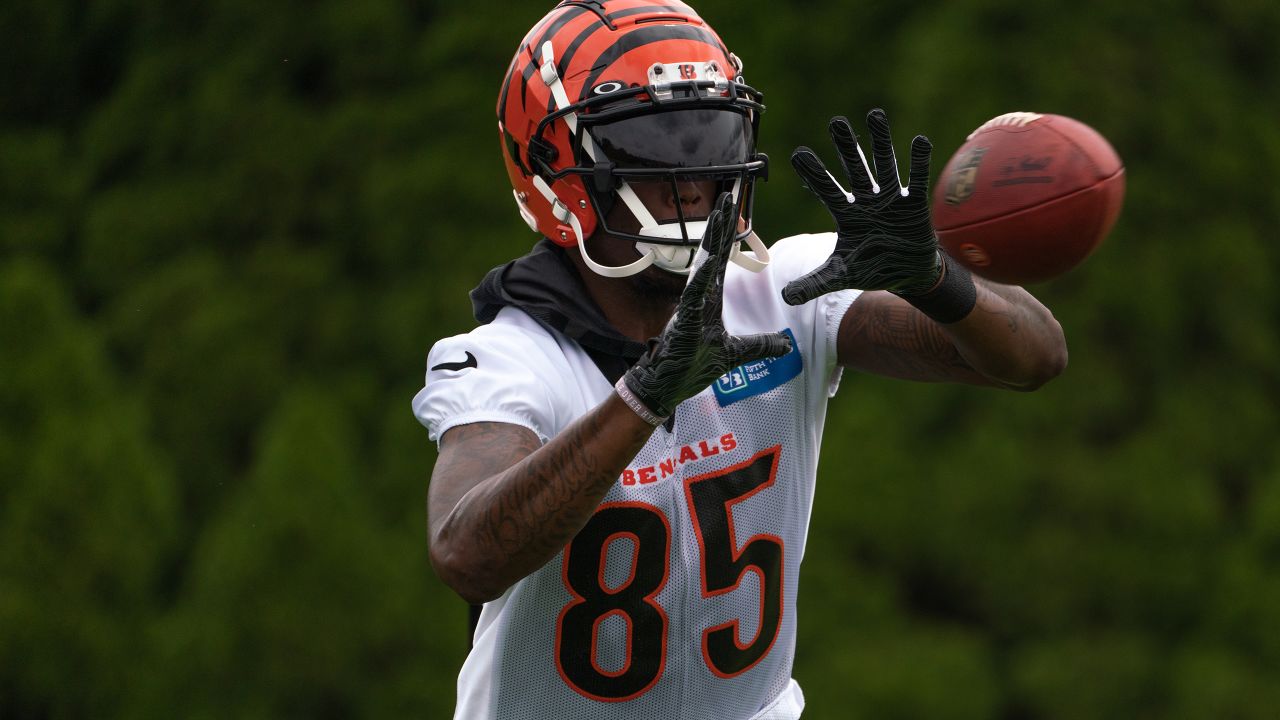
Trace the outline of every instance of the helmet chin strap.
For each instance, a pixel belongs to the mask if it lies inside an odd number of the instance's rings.
[[[694,264],[694,259],[707,225],[707,220],[690,221],[683,223],[683,233],[679,222],[658,223],[625,180],[616,191],[641,222],[640,235],[665,239],[699,238],[694,242],[678,245],[663,243],[636,242],[635,246],[641,257],[629,264],[618,266],[601,265],[591,257],[585,245],[585,237],[580,221],[555,194],[543,178],[535,175],[532,180],[534,187],[551,204],[553,214],[559,221],[570,225],[585,264],[594,272],[604,277],[619,278],[632,276],[655,264],[662,269],[677,274],[688,274]],[[751,233],[745,240],[755,257],[743,253],[736,244],[729,259],[750,272],[759,272],[767,267],[771,259],[768,249],[755,234]]]
[[[696,244],[682,245],[674,245],[654,243],[636,242],[634,247],[642,254],[650,253],[655,257],[654,264],[664,270],[679,274],[687,274],[690,270],[695,252],[700,246]],[[699,238],[705,231],[706,221],[696,221],[685,223],[692,238],[696,228]]]
[[[682,224],[678,221],[663,223],[658,222],[627,181],[622,181],[615,191],[642,226],[639,231],[640,236],[677,240],[685,240],[689,244],[677,245],[657,243],[636,242],[636,249],[643,255],[651,254],[655,256],[654,264],[667,271],[679,274],[688,274],[693,266],[694,255],[706,232],[707,220],[687,221]],[[768,249],[755,233],[751,233],[744,239],[755,257],[744,254],[736,243],[731,252],[730,261],[752,272],[760,272],[768,266],[771,259]],[[741,183],[738,179],[731,192],[735,200]]]
[[[608,266],[600,264],[592,259],[585,245],[585,236],[580,221],[556,195],[542,177],[535,175],[532,181],[534,186],[552,206],[552,213],[560,222],[569,224],[575,236],[583,260],[592,271],[602,276],[614,278],[626,277],[639,273],[654,263],[657,257],[654,252],[642,253],[642,257],[631,263],[620,266]]]

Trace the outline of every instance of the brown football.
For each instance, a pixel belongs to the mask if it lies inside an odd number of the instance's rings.
[[[942,247],[978,275],[1006,284],[1028,284],[1055,278],[1080,264],[1110,232],[1121,210],[1125,186],[1124,164],[1104,136],[1082,122],[1060,115],[1019,112],[998,116],[976,129],[945,166],[934,189],[932,211],[934,225]]]

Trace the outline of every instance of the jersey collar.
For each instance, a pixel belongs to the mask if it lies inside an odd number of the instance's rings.
[[[512,306],[524,311],[545,327],[571,338],[584,348],[610,382],[615,382],[647,349],[645,345],[624,336],[611,326],[600,309],[591,299],[576,270],[562,248],[544,238],[526,255],[491,270],[470,294],[476,320],[486,324],[492,321],[503,307]]]

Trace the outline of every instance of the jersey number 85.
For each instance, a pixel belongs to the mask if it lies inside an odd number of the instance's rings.
[[[642,502],[604,503],[566,549],[563,564],[563,582],[574,598],[562,609],[557,622],[556,661],[561,678],[580,695],[609,703],[630,700],[647,692],[661,677],[665,664],[668,616],[656,598],[665,586],[669,572],[670,523],[659,508]],[[749,670],[769,653],[781,625],[784,545],[780,536],[755,534],[739,549],[730,508],[773,485],[780,447],[772,447],[738,465],[685,480],[685,491],[699,545],[702,598],[710,598],[737,590],[746,571],[757,573],[760,589],[760,614],[755,637],[744,644],[738,643],[738,619],[702,630],[702,657],[712,673],[728,679]],[[600,624],[617,615],[627,624],[627,649],[622,667],[612,671],[599,666],[596,650]],[[620,538],[628,538],[634,546],[630,576],[623,583],[610,587],[604,579],[604,563],[611,543]]]

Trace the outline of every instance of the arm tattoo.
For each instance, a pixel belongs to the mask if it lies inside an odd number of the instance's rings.
[[[489,539],[492,550],[505,557],[523,550],[541,553],[559,547],[579,529],[573,521],[563,517],[562,509],[573,504],[576,499],[605,480],[612,482],[616,474],[602,476],[600,463],[584,446],[587,430],[580,422],[567,429],[563,435],[507,472],[504,478],[511,491],[504,493],[491,505],[480,528],[481,536]],[[515,471],[524,476],[515,482],[510,480]]]
[[[975,283],[979,296],[979,301],[975,308],[974,312],[984,312],[1003,317],[1007,323],[1009,334],[1015,334],[1019,333],[1019,323],[1017,315],[1017,304],[1011,287],[995,284],[975,277]],[[997,304],[982,301],[983,294],[993,295],[1007,301],[1005,310],[996,310],[990,309]]]
[[[973,378],[974,371],[937,324],[908,304],[892,299],[864,295],[866,302],[860,298],[844,317],[839,337],[841,358],[850,358],[848,364],[862,370],[899,378],[929,381],[966,380]]]
[[[432,524],[442,521],[449,510],[453,509],[466,494],[481,481],[507,469],[542,446],[533,432],[517,426],[489,423],[476,423],[457,426],[447,431],[435,469],[430,489],[432,505],[445,511],[438,518],[432,517]]]
[[[906,303],[885,293],[867,292],[860,296],[842,319],[837,350],[842,365],[877,374],[918,381],[950,381],[1023,390],[1035,389],[1062,371],[1066,362],[1066,347],[1061,328],[1050,312],[1024,289],[978,280],[976,305],[965,319],[947,326],[937,324]]]
[[[445,515],[433,521],[432,533],[457,534],[467,538],[467,554],[492,567],[522,568],[515,580],[542,565],[570,540],[589,519],[600,500],[653,431],[645,426],[628,435],[607,437],[596,417],[598,409],[578,420],[541,448],[532,432],[508,425],[484,423],[450,429],[449,453],[442,453],[443,468],[438,463],[435,475],[454,487],[442,489],[432,500]],[[612,447],[620,442],[627,450],[621,453]],[[455,437],[453,432],[469,428]]]

